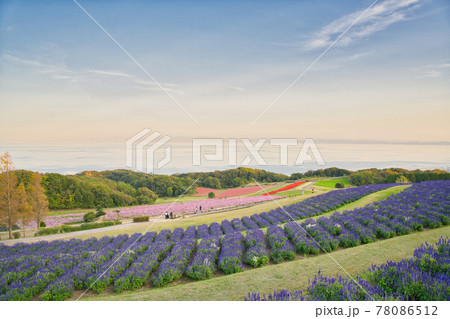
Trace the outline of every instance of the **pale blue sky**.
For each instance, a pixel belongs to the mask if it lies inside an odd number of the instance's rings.
[[[86,147],[87,157],[64,160],[68,168],[83,169],[92,164],[84,158],[99,157],[91,150],[111,147],[116,150],[104,168],[123,167],[124,141],[146,126],[176,138],[207,137],[290,137],[343,142],[355,141],[408,142],[449,142],[450,94],[450,2],[443,0],[380,0],[253,126],[249,125],[374,1],[78,1],[153,76],[158,80],[179,103],[198,121],[198,125],[155,85],[149,77],[71,0],[57,1],[0,1],[0,151],[16,149],[16,166],[32,169],[49,169],[45,156],[33,161],[22,153],[49,145],[47,162],[56,157],[55,148]],[[428,160],[441,166],[450,160],[449,146],[443,145],[439,156]],[[394,158],[380,158],[373,162],[414,161],[399,154]],[[333,150],[326,162],[338,162],[339,155]],[[181,162],[174,170],[183,170]]]

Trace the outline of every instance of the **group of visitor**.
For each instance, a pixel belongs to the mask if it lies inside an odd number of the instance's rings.
[[[175,217],[175,216],[172,212],[168,213],[167,210],[164,215],[165,215],[165,219],[174,219]]]

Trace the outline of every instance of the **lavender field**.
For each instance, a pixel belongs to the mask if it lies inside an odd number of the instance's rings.
[[[446,301],[450,300],[449,286],[450,282],[450,239],[441,237],[435,245],[423,244],[414,251],[413,257],[397,262],[388,262],[379,266],[373,265],[364,275],[356,277],[356,283],[343,276],[329,277],[323,276],[320,270],[310,283],[306,291],[294,291],[280,290],[267,295],[254,292],[247,295],[245,301],[291,301],[295,300],[302,301],[360,301],[383,300],[418,301],[428,301],[435,300]]]
[[[0,245],[0,300],[63,300],[80,295],[82,290],[89,289],[96,293],[102,293],[108,288],[116,293],[147,287],[162,287],[183,277],[189,280],[201,280],[210,278],[216,274],[231,274],[273,263],[285,262],[301,256],[315,255],[335,250],[339,247],[345,248],[352,247],[449,224],[450,202],[450,181],[431,181],[414,184],[402,192],[363,208],[333,214],[329,217],[311,218],[333,210],[373,192],[388,188],[393,185],[373,185],[326,193],[289,206],[243,218],[196,226],[191,226],[186,229],[163,230],[158,233],[151,232],[143,234],[122,235],[97,239],[42,242],[31,244]]]

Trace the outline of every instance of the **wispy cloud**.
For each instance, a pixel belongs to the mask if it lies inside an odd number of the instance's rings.
[[[386,0],[376,4],[364,14],[340,40],[336,45],[343,46],[347,46],[351,43],[357,40],[366,38],[377,32],[384,30],[389,26],[397,22],[403,21],[411,18],[410,12],[418,7],[420,0]],[[306,45],[307,49],[318,49],[327,47],[341,34],[362,14],[364,9],[344,16],[332,22],[313,35]]]
[[[119,72],[115,72],[99,70],[88,70],[87,72],[104,75],[116,76],[123,77],[129,77],[127,78],[133,77],[132,75],[124,73]]]
[[[425,73],[425,77],[436,78],[436,77],[440,77],[442,74],[442,72],[441,71],[429,70],[431,71],[426,71]]]
[[[450,63],[435,63],[437,64],[432,64],[418,70],[418,71],[423,74],[419,77],[437,78],[442,76],[445,74],[447,74],[450,69]]]
[[[72,82],[83,83],[88,85],[93,84],[101,84],[108,80],[110,81],[115,80],[134,89],[145,90],[161,90],[154,82],[143,80],[135,75],[113,70],[85,69],[75,70],[61,64],[53,63],[48,63],[37,60],[26,59],[21,57],[9,54],[4,54],[1,59],[9,64],[14,64],[27,67],[34,71],[48,76],[56,80],[63,80]],[[166,90],[174,93],[183,94],[178,85],[169,83],[163,83]]]
[[[350,60],[356,60],[362,58],[371,54],[371,52],[365,52],[361,53],[358,53],[350,56],[349,55],[347,59]]]
[[[137,89],[144,90],[157,90],[159,91],[160,89],[154,82],[150,81],[143,80],[135,78],[132,82],[137,85],[133,86]],[[180,95],[184,95],[184,91],[182,91],[179,85],[171,83],[160,82],[160,83],[166,90],[167,91],[172,93],[176,93]]]

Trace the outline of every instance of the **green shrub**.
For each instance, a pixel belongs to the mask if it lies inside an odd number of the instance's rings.
[[[56,227],[51,227],[43,229],[40,230],[35,233],[35,237],[40,236],[50,235],[53,234],[57,234],[61,232],[61,227],[59,226],[54,226]]]
[[[64,225],[52,227],[40,230],[39,231],[35,233],[35,237],[40,236],[61,233],[66,233],[79,231],[107,227],[116,225],[121,224],[121,222],[117,220],[113,220],[115,221],[106,221],[98,223],[91,223],[83,224],[79,226],[72,226]]]
[[[227,275],[244,271],[244,269],[242,265],[241,259],[236,257],[230,257],[228,258],[220,261],[218,265],[218,269],[222,270]]]
[[[102,207],[101,206],[97,206],[95,216],[97,218],[101,216],[107,215],[106,214],[106,212],[104,212]]]
[[[269,257],[263,254],[253,253],[247,253],[245,259],[244,258],[244,263],[249,265],[253,267],[262,267],[268,263],[269,261]]]
[[[213,199],[211,198],[215,198],[215,193],[213,192],[209,192],[208,194],[208,198]]]
[[[116,220],[114,221],[106,221],[98,223],[83,224],[79,226],[74,227],[72,226],[62,225],[61,227],[63,232],[67,233],[68,232],[72,232],[85,230],[94,229],[112,226],[116,225],[121,224],[121,222]]]
[[[340,188],[338,189],[345,188],[345,185],[342,183],[339,182],[335,184],[335,188]]]
[[[21,236],[20,232],[14,232],[13,235],[14,238],[17,239],[21,237]]]
[[[286,260],[294,260],[296,255],[295,254],[294,252],[289,250],[275,249],[270,254],[270,259],[275,263],[280,263]]]
[[[103,212],[97,212],[95,213],[95,217],[98,218],[98,217],[106,215],[106,213],[102,211]]]
[[[42,228],[46,227],[46,223],[43,221],[41,221],[39,227],[43,227]]]
[[[145,222],[149,221],[149,216],[139,216],[137,217],[133,217],[133,221],[134,223]]]
[[[71,282],[70,280],[68,285],[63,281],[56,281],[58,282],[54,283],[48,287],[45,292],[40,296],[41,300],[46,301],[63,301],[69,298],[73,295],[73,289],[74,289],[72,280]]]
[[[65,225],[79,225],[83,223],[84,222],[77,221],[73,221],[75,222],[70,222],[62,223]]]
[[[83,217],[84,222],[89,223],[87,222],[91,222],[96,218],[96,214],[93,212],[87,212]]]

